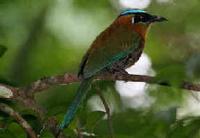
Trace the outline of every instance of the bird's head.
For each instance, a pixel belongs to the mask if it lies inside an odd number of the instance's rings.
[[[167,19],[163,17],[154,15],[152,15],[143,10],[135,9],[129,9],[127,10],[126,10],[122,12],[121,13],[119,16],[120,17],[128,16],[131,17],[131,23],[134,24],[142,23],[145,24],[149,24],[157,22],[167,21]]]
[[[166,21],[168,20],[165,18],[160,16],[152,15],[143,10],[137,9],[129,9],[127,10],[126,10],[122,12],[121,13],[118,18],[118,20],[120,23],[130,25],[128,26],[133,27],[133,29],[144,37],[146,36],[146,33],[149,27],[152,23]]]

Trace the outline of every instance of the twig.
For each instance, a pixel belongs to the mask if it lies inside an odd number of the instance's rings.
[[[79,79],[76,75],[72,74],[67,74],[67,73],[63,75],[59,75],[43,78],[34,82],[29,85],[24,87],[14,88],[14,87],[2,84],[0,84],[0,87],[4,87],[8,89],[13,92],[11,93],[9,97],[2,97],[0,93],[0,96],[2,98],[6,98],[13,99],[11,98],[21,97],[21,93],[24,93],[31,97],[37,93],[45,90],[53,86],[60,85],[66,85],[72,83],[78,82],[82,79]],[[98,76],[97,75],[96,80],[114,80],[112,81],[119,80],[125,81],[140,82],[144,82],[152,84],[157,84],[163,86],[172,86],[169,81],[158,80],[156,77],[143,75],[139,75],[121,74],[116,75],[108,74],[110,75]],[[200,84],[195,84],[185,81],[183,81],[181,85],[179,87],[183,89],[195,91],[197,92],[200,91]]]
[[[69,74],[65,73],[67,74],[54,76],[44,78],[34,82],[29,85],[24,87],[18,88],[19,91],[25,91],[30,94],[32,94],[43,91],[53,86],[58,85],[64,85],[76,82],[79,82],[80,80],[76,75],[72,74]],[[114,80],[112,81],[119,80],[126,81],[139,82],[143,82],[165,86],[172,86],[169,81],[157,80],[157,78],[155,77],[143,75],[133,75],[127,74],[129,75],[124,74],[120,74],[116,75],[108,74],[110,75],[98,76],[97,75],[96,80]],[[184,81],[180,86],[180,88],[188,90],[196,91],[200,91],[200,84],[195,84],[188,82]]]
[[[44,78],[34,82],[27,86],[21,87],[15,87],[4,84],[0,84],[0,98],[4,98],[9,99],[16,100],[22,103],[27,107],[33,110],[38,113],[41,122],[44,122],[44,118],[45,111],[38,105],[34,99],[35,94],[39,92],[41,92],[51,87],[58,85],[65,85],[81,81],[76,75],[72,74],[67,74],[67,73],[63,75],[58,75]],[[159,80],[155,77],[143,75],[139,75],[119,74],[115,75],[111,74],[106,74],[108,75],[102,75],[95,78],[97,80],[113,80],[111,81],[120,80],[125,81],[140,82],[144,82],[152,84],[156,84],[164,86],[174,86],[169,82],[171,81],[167,81]],[[189,82],[183,81],[181,85],[179,87],[183,89],[190,90],[194,92],[200,92],[200,84],[194,84]],[[58,128],[57,121],[53,121],[56,122],[53,126],[51,124],[51,132],[55,135],[57,131],[58,133]],[[59,134],[59,138],[61,138],[65,137],[63,133]]]
[[[77,129],[78,138],[83,138],[81,127],[81,124],[79,118],[77,122],[78,123],[77,126],[76,131]]]
[[[114,132],[112,124],[112,120],[110,112],[110,109],[104,97],[99,89],[100,88],[95,88],[97,89],[97,93],[101,100],[103,104],[107,115],[108,125],[109,130],[110,134],[110,137],[113,138],[114,138]]]
[[[51,117],[47,120],[46,125],[47,123],[47,128],[51,131],[55,138],[67,138],[61,130],[60,132],[58,125],[59,127],[58,122],[55,117]]]
[[[38,92],[40,92],[49,88],[56,85],[64,85],[76,82],[78,82],[81,80],[79,79],[78,79],[76,75],[72,74],[67,74],[67,73],[63,75],[59,75],[48,77],[43,78],[34,82],[27,86],[19,88],[19,91],[24,91],[30,95],[31,96]]]
[[[33,129],[32,128],[25,119],[22,118],[19,113],[13,110],[12,108],[5,104],[1,103],[0,104],[0,110],[5,113],[9,115],[15,119],[19,124],[26,132],[29,136],[31,138],[37,138],[37,136]]]

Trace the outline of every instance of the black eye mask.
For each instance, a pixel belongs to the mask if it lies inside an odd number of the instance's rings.
[[[137,23],[141,22],[146,23],[150,21],[152,17],[150,16],[152,15],[141,13],[143,14],[138,14],[133,17],[132,22],[133,23]]]

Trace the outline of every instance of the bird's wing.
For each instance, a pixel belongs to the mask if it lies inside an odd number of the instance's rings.
[[[143,41],[143,39],[135,32],[129,27],[124,25],[120,25],[116,26],[112,25],[111,26],[101,33],[96,39],[84,57],[80,66],[79,75],[81,75],[83,78],[87,78],[92,76],[101,71],[105,68],[113,65],[114,63],[119,61],[126,57],[129,53],[134,52],[135,49],[139,46],[141,41]]]

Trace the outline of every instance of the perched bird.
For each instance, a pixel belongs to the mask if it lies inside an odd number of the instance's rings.
[[[62,129],[68,126],[74,117],[77,110],[84,98],[94,77],[101,74],[108,73],[128,73],[124,70],[134,64],[139,58],[144,48],[146,35],[149,28],[152,23],[157,22],[166,21],[166,18],[158,16],[152,15],[143,10],[135,9],[129,9],[122,12],[111,25],[98,36],[89,49],[86,53],[82,60],[78,74],[78,75],[82,80],[80,85],[78,89],[74,100],[68,110],[60,127]]]

